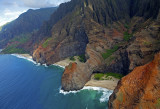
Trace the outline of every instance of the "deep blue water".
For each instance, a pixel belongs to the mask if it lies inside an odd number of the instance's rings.
[[[0,55],[0,109],[107,109],[107,101],[108,97],[112,91],[104,90],[97,90],[89,88],[87,88],[77,92],[67,93],[61,93],[64,92],[60,90],[61,84],[61,79],[62,73],[64,69],[59,67],[53,66],[47,67],[43,66],[39,66],[25,59],[17,58],[16,56],[8,55]]]

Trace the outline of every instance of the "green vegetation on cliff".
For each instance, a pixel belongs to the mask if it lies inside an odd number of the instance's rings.
[[[86,55],[82,55],[78,56],[78,59],[79,61],[84,63],[86,61],[85,56]]]
[[[112,54],[118,50],[118,46],[117,45],[115,46],[111,49],[106,50],[106,53],[102,53],[102,57],[105,59],[106,59],[112,55]]]
[[[105,74],[99,73],[94,75],[94,79],[98,80],[102,80],[102,78],[103,78]]]
[[[16,43],[15,45],[11,45],[6,48],[2,51],[2,53],[9,54],[18,53],[23,54],[28,53],[28,52],[21,48],[16,48]]]
[[[10,40],[9,43],[16,42],[21,43],[19,44],[24,44],[25,43],[30,39],[31,35],[32,34],[28,33],[26,34],[22,34],[19,36],[17,36]]]
[[[24,50],[25,49],[20,46],[24,45],[26,43],[28,43],[26,42],[30,39],[31,35],[32,34],[28,33],[26,34],[22,34],[19,36],[14,37],[14,38],[9,41],[9,45],[1,52],[7,54],[18,53],[23,54],[24,53],[28,53],[28,51]]]
[[[48,42],[52,39],[51,37],[47,39],[42,45],[43,48],[46,48],[48,46]]]
[[[157,101],[156,106],[158,108],[160,108],[160,97]]]
[[[133,35],[134,34],[129,34],[129,32],[127,31],[125,32],[124,33],[124,39],[125,41],[129,41],[130,39]]]
[[[72,61],[75,61],[76,59],[75,60],[74,56],[70,57],[71,62]]]
[[[108,78],[111,76],[118,79],[120,79],[124,76],[122,74],[112,73],[98,73],[94,75],[94,78],[97,80],[109,80],[113,78]]]

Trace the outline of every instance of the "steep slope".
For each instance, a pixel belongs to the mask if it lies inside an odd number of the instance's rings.
[[[54,8],[45,8],[34,10],[30,9],[26,12],[22,14],[15,20],[2,27],[1,31],[0,32],[0,48],[2,48],[6,46],[9,40],[17,36],[22,36],[20,35],[30,33],[32,32],[39,29],[42,25],[44,21],[47,21],[50,17],[50,15],[58,8],[52,7]]]
[[[143,65],[152,60],[155,52],[160,50],[160,42],[159,44],[160,36],[159,18],[158,16],[160,5],[159,0],[140,0],[122,0],[121,1],[117,0],[70,0],[72,1],[61,5],[53,15],[46,25],[45,23],[40,30],[43,30],[45,34],[41,34],[39,30],[40,35],[43,40],[40,44],[36,44],[35,49],[33,53],[33,57],[36,62],[42,63],[46,63],[49,65],[66,58],[72,56],[85,54],[86,62],[80,64],[72,63],[66,68],[64,73],[62,77],[62,88],[67,91],[72,90],[76,90],[81,89],[88,80],[93,72],[107,72],[120,73],[126,75],[131,71],[137,66]],[[62,15],[58,14],[58,18],[56,15],[65,9],[67,10]]]
[[[109,104],[109,109],[159,109],[160,107],[160,53],[158,53],[157,55],[156,53],[154,60],[146,65],[135,68],[130,74],[120,80],[114,92],[110,97]]]
[[[103,26],[104,25],[106,25],[106,22],[111,23],[115,20],[118,19],[125,19],[129,18],[128,14],[122,12],[123,10],[128,10],[127,3],[125,5],[125,0],[121,7],[119,7],[118,3],[114,5],[116,5],[115,12],[112,13],[112,12],[107,5],[113,4],[111,0],[106,3],[104,0],[100,1],[94,0],[95,1],[81,0],[77,0],[79,1],[72,0],[72,1],[65,4],[62,4],[52,16],[51,19],[57,19],[57,13],[59,13],[66,8],[68,8],[67,6],[73,7],[73,9],[71,9],[67,12],[66,13],[63,18],[59,20],[55,25],[51,21],[52,27],[51,31],[42,37],[44,37],[48,34],[51,34],[49,39],[45,38],[45,40],[39,45],[38,49],[36,49],[33,55],[34,58],[37,62],[51,64],[61,60],[67,57],[72,56],[78,55],[85,54],[86,46],[88,42],[89,35],[93,35],[94,33],[90,34],[89,32],[91,31],[95,32],[95,28],[97,32],[97,33],[104,34],[102,31],[104,31]],[[108,15],[106,16],[102,16],[101,12],[108,13]],[[104,7],[96,4],[102,4],[105,2]],[[120,12],[119,12],[120,10],[117,8],[122,8],[122,11]],[[44,46],[46,41],[49,43],[45,46]],[[111,15],[112,14],[113,18],[107,17]],[[41,30],[46,30],[44,25],[44,28]],[[94,6],[95,10],[93,11]],[[90,28],[89,26],[88,24],[90,24]],[[118,12],[119,14],[117,15]]]

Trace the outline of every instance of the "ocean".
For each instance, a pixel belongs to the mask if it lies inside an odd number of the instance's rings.
[[[61,77],[64,70],[65,69],[58,66],[54,66],[54,65],[48,67],[44,65],[40,65],[35,63],[33,60],[18,56],[19,55],[0,55],[0,109],[107,109],[107,104],[109,97],[113,91],[102,88],[94,87],[85,87],[81,90],[77,91],[65,92],[61,89]]]

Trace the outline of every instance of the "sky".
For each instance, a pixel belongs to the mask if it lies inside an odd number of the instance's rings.
[[[25,12],[29,9],[35,9],[48,7],[52,7],[57,6],[61,3],[62,3],[70,1],[71,0],[0,0],[0,26],[1,26],[17,18],[18,18],[19,15]]]

